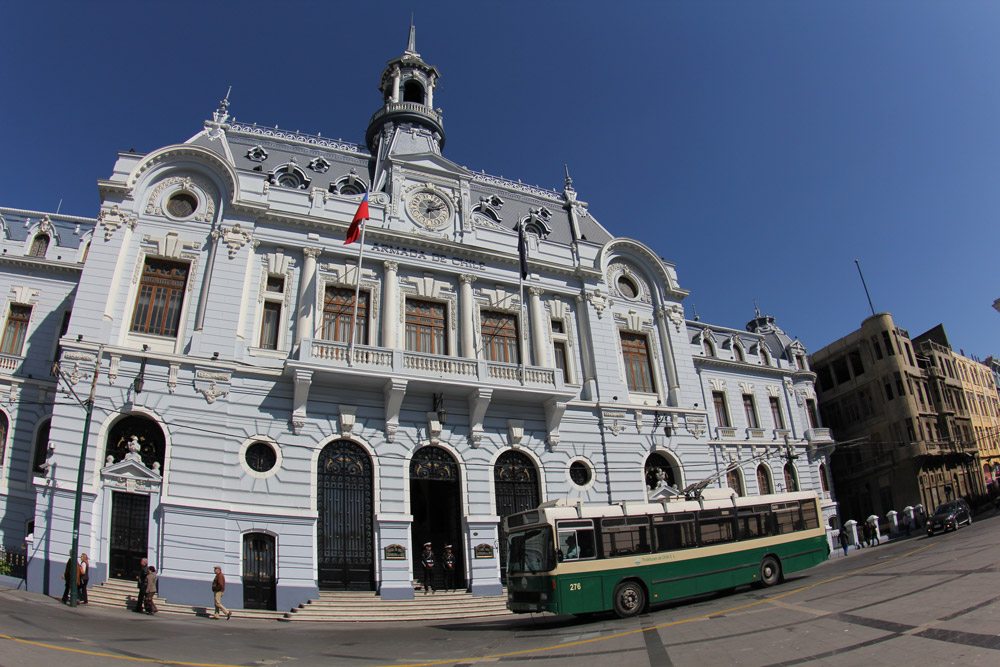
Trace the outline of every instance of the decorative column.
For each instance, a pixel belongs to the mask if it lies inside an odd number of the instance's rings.
[[[320,248],[303,248],[304,262],[300,277],[298,300],[298,317],[296,335],[296,344],[300,345],[304,338],[312,338],[314,334],[314,316],[317,264],[317,258],[321,252]]]
[[[429,82],[427,89],[426,102],[426,106],[432,110],[433,110],[433,95],[435,83],[436,82],[434,77],[430,77]]]
[[[575,298],[578,334],[578,340],[582,364],[582,374],[583,378],[582,397],[588,400],[593,400],[597,398],[596,383],[595,360],[593,354],[592,338],[587,301],[583,294],[578,294]]]
[[[384,262],[382,330],[382,346],[388,348],[394,348],[398,347],[399,301],[398,263],[393,261]]]
[[[394,103],[398,103],[400,100],[400,70],[397,65],[393,70],[393,84],[391,101]]]
[[[666,404],[673,407],[678,405],[680,387],[672,348],[669,335],[668,318],[671,314],[667,307],[661,306],[656,309],[656,317],[662,352],[667,377],[668,391],[666,398]]]
[[[462,356],[469,358],[475,358],[474,313],[472,284],[477,278],[470,274],[461,274],[460,279],[460,313],[462,348]]]
[[[529,301],[531,316],[532,349],[535,366],[544,366],[547,360],[546,349],[546,338],[545,334],[548,323],[545,317],[540,297],[542,293],[542,289],[537,287],[531,287],[529,290]]]

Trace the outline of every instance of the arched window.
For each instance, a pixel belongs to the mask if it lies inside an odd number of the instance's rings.
[[[33,257],[45,257],[50,241],[49,235],[43,233],[39,233],[34,237],[28,254]]]
[[[727,486],[735,491],[737,495],[741,497],[745,495],[745,492],[742,477],[739,469],[733,469],[726,474]]]
[[[34,451],[33,468],[34,473],[38,475],[47,475],[46,461],[48,453],[49,438],[50,432],[50,421],[46,420],[39,428],[37,432]]]
[[[165,436],[159,425],[153,420],[143,416],[135,415],[130,415],[121,419],[113,425],[109,432],[105,452],[105,458],[112,457],[114,463],[121,461],[129,451],[129,444],[133,437],[137,438],[140,448],[139,452],[143,465],[151,469],[160,468],[159,473],[163,475],[163,470],[165,451]]]
[[[745,355],[743,350],[741,346],[734,343],[733,348],[733,356],[735,361],[741,362],[745,362]]]
[[[703,352],[706,357],[715,357],[715,350],[713,345],[711,341],[707,335],[702,337],[702,342]]]
[[[770,471],[764,463],[758,465],[756,473],[757,477],[758,491],[759,495],[764,495],[773,493],[773,488]]]
[[[766,366],[770,366],[771,362],[770,355],[766,346],[763,342],[758,345],[758,352],[761,364]]]
[[[7,438],[9,429],[9,422],[6,414],[0,412],[0,466],[1,468],[4,462]]]
[[[406,82],[403,87],[403,101],[406,102],[424,103],[424,88],[418,81],[411,79]]]
[[[661,480],[671,487],[678,488],[679,483],[678,479],[678,475],[674,465],[667,457],[659,453],[654,452],[647,457],[644,468],[647,491],[655,490],[658,487]]]
[[[824,493],[829,493],[829,485],[827,477],[827,472],[825,464],[820,464],[819,469],[819,473],[821,489]]]
[[[798,491],[799,489],[797,474],[793,465],[789,462],[784,465],[784,475],[786,490],[788,492]]]

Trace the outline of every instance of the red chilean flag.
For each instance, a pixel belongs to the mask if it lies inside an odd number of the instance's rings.
[[[358,240],[360,236],[362,222],[369,219],[368,193],[366,192],[355,213],[347,232],[344,244],[348,245]]]

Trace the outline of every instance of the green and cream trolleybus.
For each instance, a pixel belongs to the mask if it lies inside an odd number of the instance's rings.
[[[655,604],[749,584],[770,586],[780,582],[785,574],[807,569],[827,559],[829,552],[818,496],[810,491],[737,498],[730,489],[706,489],[699,500],[671,500],[660,503],[572,504],[559,500],[507,517],[508,553],[507,570],[508,608],[515,613],[542,612],[581,614],[613,610],[621,617],[632,616]]]

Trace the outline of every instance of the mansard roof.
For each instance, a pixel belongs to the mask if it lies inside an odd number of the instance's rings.
[[[43,219],[48,220],[54,231],[50,235],[51,241],[55,246],[75,249],[79,247],[81,237],[92,230],[96,224],[96,219],[82,217],[28,210],[0,207],[0,228],[3,234],[3,240],[23,242],[38,231],[38,227]]]

